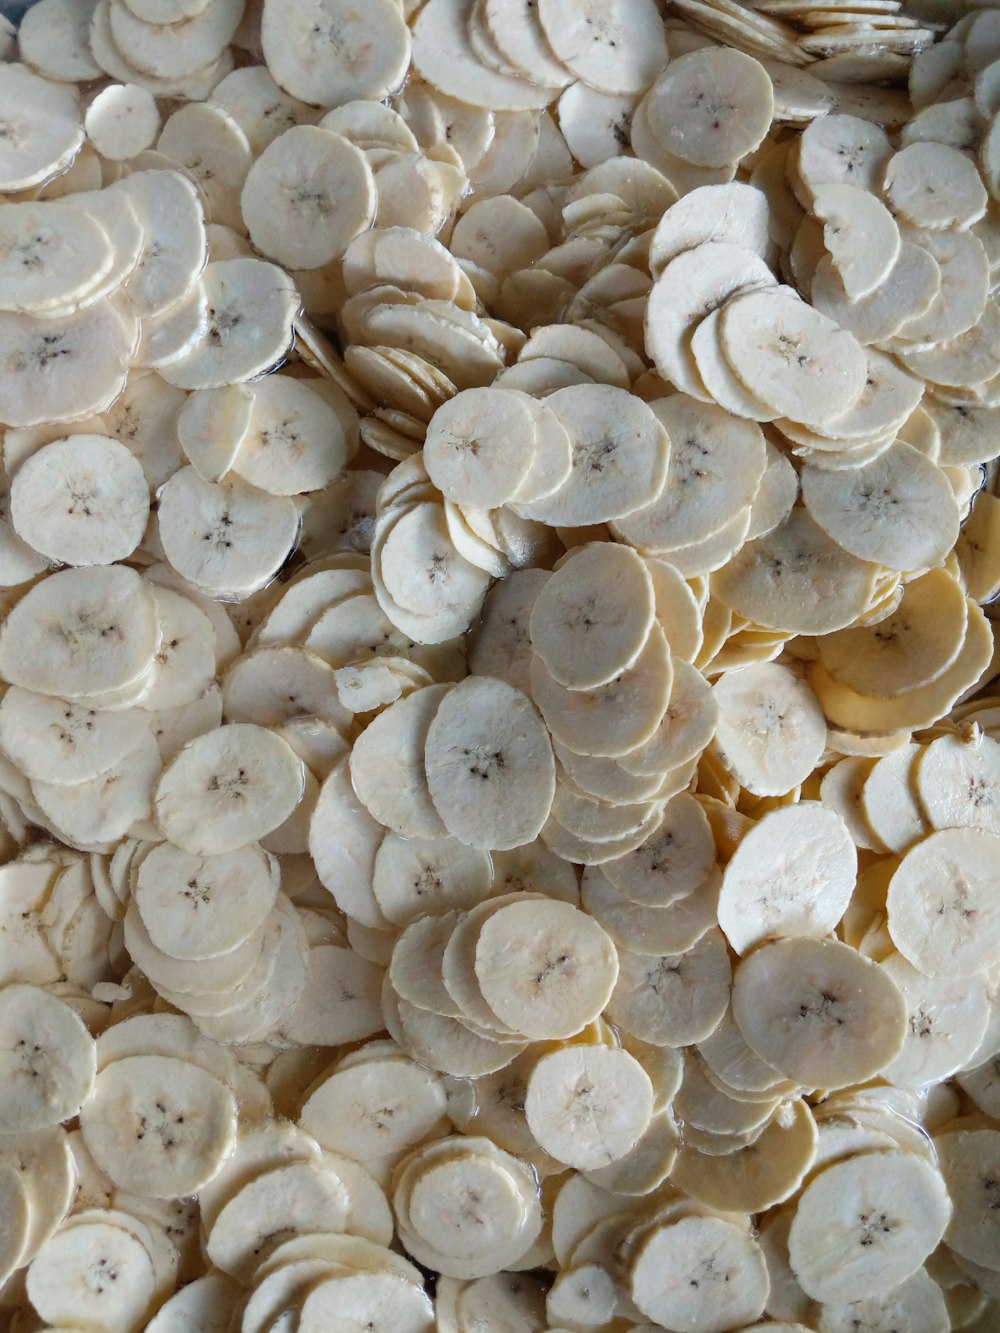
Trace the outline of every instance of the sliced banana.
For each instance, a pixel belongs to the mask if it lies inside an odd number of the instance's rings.
[[[826,722],[813,693],[789,669],[769,662],[726,673],[712,689],[720,710],[714,745],[724,765],[747,789],[758,795],[780,795],[804,780],[815,767],[826,745]]]
[[[325,0],[318,12],[303,2],[290,7],[278,6],[271,0],[262,8],[260,40],[266,64],[278,84],[294,97],[307,103],[335,107],[359,97],[377,102],[402,85],[410,55],[410,37],[398,6],[383,0],[370,12],[361,9],[355,0]],[[370,32],[377,31],[380,39],[373,43]],[[365,25],[368,18],[377,26],[372,30]]]
[[[141,743],[148,724],[141,712],[129,709],[111,712],[97,711],[77,702],[59,699],[10,686],[0,702],[0,746],[30,780],[69,785],[88,780],[116,766]]]
[[[620,973],[607,1007],[608,1018],[629,1035],[656,1046],[680,1047],[706,1039],[717,1027],[729,1003],[731,971],[724,941],[719,931],[710,929],[689,949],[678,955],[651,956],[619,950]]]
[[[93,1092],[96,1069],[96,1048],[92,1037],[73,1008],[35,985],[11,984],[0,990],[0,1062],[4,1073],[0,1095],[0,1117],[7,1133],[43,1129],[75,1116]]]
[[[33,1306],[52,1326],[76,1327],[81,1318],[95,1328],[107,1329],[111,1333],[127,1333],[143,1323],[153,1303],[156,1287],[154,1259],[138,1237],[120,1226],[92,1218],[60,1232],[45,1243],[27,1271],[27,1294]]]
[[[537,11],[543,34],[556,58],[581,80],[606,93],[639,93],[646,89],[667,62],[667,47],[661,19],[653,4],[643,1],[640,5],[626,6],[619,0],[611,5],[597,5],[591,0],[542,0]]]
[[[309,849],[318,877],[341,910],[365,926],[382,930],[390,925],[379,906],[373,890],[375,859],[385,832],[383,826],[374,820],[355,793],[350,777],[347,758],[334,765],[323,784],[310,822]]]
[[[893,214],[872,194],[854,184],[816,184],[812,194],[813,213],[823,222],[823,240],[848,298],[853,301],[869,296],[887,279],[900,254],[901,238]]]
[[[883,185],[886,200],[896,216],[901,216],[914,226],[933,229],[952,227],[966,229],[983,217],[986,210],[988,197],[979,172],[963,153],[943,143],[915,141],[895,153],[887,165]]]
[[[697,943],[715,923],[721,875],[711,876],[698,890],[663,907],[649,907],[632,902],[614,887],[595,864],[586,869],[582,882],[581,901],[588,912],[597,919],[619,948],[650,956],[660,956],[683,953]]]
[[[948,1246],[956,1255],[996,1272],[996,1194],[995,1167],[1000,1149],[1000,1137],[995,1130],[985,1127],[980,1129],[957,1129],[937,1135],[934,1141],[943,1178],[954,1208],[945,1236]]]
[[[986,1031],[990,1010],[985,989],[981,984],[957,983],[946,978],[930,978],[919,972],[899,954],[893,954],[880,964],[894,980],[907,1002],[909,1013],[907,1034],[901,1053],[885,1068],[884,1077],[898,1087],[918,1087],[947,1079],[972,1059]]]
[[[604,863],[604,875],[630,901],[654,907],[662,907],[691,893],[706,881],[715,865],[715,847],[709,823],[700,805],[692,796],[683,792],[669,801],[653,833],[633,851],[621,858]]]
[[[734,48],[712,46],[687,53],[671,61],[665,73],[658,79],[645,103],[645,117],[652,136],[666,152],[698,167],[725,168],[759,147],[771,125],[774,108],[772,81],[758,60]]]
[[[1000,834],[998,779],[1000,775],[1000,743],[974,726],[969,734],[939,737],[923,750],[914,770],[916,793],[923,811],[933,827],[940,830],[958,827],[973,827]]]
[[[165,835],[183,850],[198,856],[215,855],[238,850],[284,823],[302,797],[304,786],[303,764],[285,740],[264,728],[236,722],[207,733],[186,745],[166,769],[157,786],[154,800],[155,816]]]
[[[381,823],[401,836],[430,838],[444,836],[447,831],[432,801],[425,764],[425,746],[432,721],[448,692],[448,686],[435,685],[418,690],[394,703],[375,718],[356,741],[350,757],[350,775],[355,791],[368,811]]]
[[[584,1045],[571,1045],[541,1057],[529,1079],[524,1108],[530,1129],[540,1145],[556,1159],[578,1169],[591,1170],[610,1165],[630,1152],[650,1124],[653,1100],[652,1085],[641,1065],[623,1049]]]
[[[738,182],[722,184],[701,186],[691,191],[666,210],[657,225],[650,243],[649,261],[652,274],[656,278],[669,261],[681,252],[710,241],[733,243],[766,257],[770,244],[767,196],[757,187]]]

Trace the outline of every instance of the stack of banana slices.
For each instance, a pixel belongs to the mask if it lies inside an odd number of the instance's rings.
[[[1000,1317],[1000,698],[992,603],[1000,593],[1000,15],[939,0],[763,0],[221,0],[38,0],[18,28],[0,21],[0,1319],[10,1333],[929,1333],[995,1333]]]

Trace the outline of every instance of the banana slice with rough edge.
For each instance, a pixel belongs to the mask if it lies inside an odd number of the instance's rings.
[[[900,1054],[884,1069],[883,1076],[898,1087],[918,1087],[944,1082],[971,1061],[985,1034],[990,1015],[990,1006],[983,983],[926,977],[896,952],[880,964],[891,976],[907,1002],[909,1013],[907,1034]]]
[[[8,1133],[43,1129],[75,1116],[93,1092],[96,1069],[96,1050],[93,1038],[71,1006],[37,986],[13,983],[0,990],[0,1064],[3,1070],[0,1098],[0,1120]]]
[[[609,1165],[629,1153],[647,1129],[652,1115],[652,1083],[640,1064],[624,1049],[585,1045],[570,1045],[541,1057],[528,1081],[524,1110],[533,1135],[546,1152],[567,1165],[588,1171]]]
[[[742,960],[734,972],[733,1014],[744,1038],[760,1058],[784,1075],[807,1087],[845,1087],[874,1076],[901,1051],[907,1028],[906,1002],[889,975],[849,947],[835,940],[787,939],[765,944]]]

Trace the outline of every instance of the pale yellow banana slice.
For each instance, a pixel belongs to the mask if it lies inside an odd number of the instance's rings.
[[[652,136],[666,152],[696,166],[714,168],[726,167],[758,148],[770,127],[774,109],[774,95],[770,77],[757,59],[733,48],[713,46],[679,56],[657,81],[646,101],[645,116]]]
[[[538,18],[545,37],[556,58],[580,79],[605,93],[639,93],[646,89],[667,62],[667,48],[661,19],[653,4],[644,2],[628,7],[619,0],[611,5],[597,5],[591,0],[541,0],[538,11]]]
[[[705,882],[715,865],[715,847],[708,821],[700,805],[688,793],[680,793],[668,803],[654,832],[634,851],[622,858],[606,862],[603,869],[607,879],[630,901],[650,906],[662,907],[677,899],[683,898]]]
[[[619,950],[620,969],[615,988],[608,1002],[607,1013],[610,1020],[631,1036],[654,1045],[679,1047],[704,1040],[716,1029],[729,1003],[731,971],[723,937],[718,930],[708,930],[689,950],[677,955],[652,956]]]
[[[309,835],[309,850],[321,883],[327,888],[342,911],[366,926],[378,929],[385,928],[388,922],[378,905],[372,886],[376,854],[386,831],[372,817],[354,792],[346,758],[335,765],[323,783],[311,821]]]
[[[641,1065],[624,1050],[599,1046],[571,1045],[542,1057],[528,1080],[525,1111],[532,1132],[542,1148],[567,1165],[588,1170],[606,1166],[630,1152],[647,1128],[652,1115],[652,1085]]]
[[[393,704],[370,723],[356,742],[350,757],[350,774],[354,789],[368,811],[384,825],[403,836],[440,837],[447,831],[434,806],[427,783],[424,753],[429,727],[448,690],[446,686],[435,685],[418,690]]]
[[[441,1126],[445,1110],[445,1093],[439,1076],[408,1060],[387,1059],[349,1068],[339,1068],[315,1086],[303,1106],[298,1123],[325,1147],[365,1161],[404,1151]]]
[[[940,830],[958,827],[978,828],[994,834],[1000,833],[1000,744],[974,726],[970,732],[956,736],[943,736],[931,742],[922,753],[914,769],[916,792],[922,809],[933,828]]]
[[[893,979],[906,1000],[909,1012],[907,1033],[901,1053],[885,1068],[884,1077],[898,1087],[918,1087],[947,1079],[972,1059],[986,1031],[990,1010],[984,985],[927,977],[897,953],[884,960],[881,965]]]
[[[677,254],[709,241],[732,243],[752,251],[763,258],[767,256],[770,244],[767,197],[759,188],[738,182],[697,187],[667,209],[657,225],[650,243],[649,260],[654,279]]]
[[[126,1333],[142,1324],[152,1304],[157,1283],[152,1256],[136,1236],[114,1224],[92,1220],[57,1234],[44,1245],[27,1272],[27,1292],[33,1306],[47,1321],[72,1327],[80,1318],[111,1333]]]
[[[747,789],[759,795],[779,795],[804,780],[817,764],[826,742],[826,723],[813,693],[786,668],[768,662],[725,674],[713,688],[720,714],[714,744],[722,762]]]
[[[649,907],[634,903],[613,886],[597,865],[587,867],[582,882],[581,901],[588,912],[596,918],[620,948],[654,957],[685,952],[698,942],[715,923],[721,875],[712,876],[694,892],[663,907]]]
[[[8,1133],[41,1129],[76,1115],[93,1091],[96,1068],[96,1052],[93,1038],[70,1006],[38,987],[15,983],[0,991],[0,1063],[4,1072],[0,1097],[0,1117]]]

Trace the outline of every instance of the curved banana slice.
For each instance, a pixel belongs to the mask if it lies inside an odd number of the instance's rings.
[[[542,898],[500,906],[482,924],[475,947],[475,978],[486,1004],[510,1030],[537,1039],[570,1037],[596,1018],[607,1003],[618,975],[618,961],[613,942],[599,925],[570,904]]]
[[[765,259],[770,249],[767,195],[757,187],[737,182],[696,187],[667,209],[658,223],[650,241],[649,262],[652,275],[657,278],[668,263],[679,254],[707,242],[725,242],[747,249]]]
[[[184,851],[200,856],[233,852],[281,825],[293,811],[304,791],[304,770],[302,762],[286,742],[267,729],[250,724],[234,723],[209,732],[187,744],[165,770],[157,786],[154,800],[155,816],[167,837]]]
[[[59,1127],[16,1133],[5,1133],[0,1141],[0,1161],[18,1171],[25,1183],[29,1202],[29,1226],[24,1248],[19,1258],[20,1265],[30,1263],[41,1247],[56,1231],[67,1215],[78,1191],[78,1173],[68,1135]]]
[[[953,1210],[942,1176],[935,1168],[909,1152],[865,1152],[831,1165],[817,1175],[800,1196],[788,1236],[790,1262],[794,1274],[807,1294],[826,1303],[843,1303],[875,1296],[897,1285],[916,1271],[942,1238]]]
[[[939,737],[923,750],[914,768],[916,796],[932,827],[939,830],[958,827],[978,828],[994,834],[1000,834],[1000,743],[974,726],[970,734]]]
[[[652,1083],[640,1064],[624,1049],[585,1045],[570,1045],[541,1057],[529,1078],[524,1108],[530,1129],[540,1145],[557,1160],[581,1170],[594,1170],[625,1157],[634,1147],[651,1122],[653,1102]]]
[[[742,955],[769,937],[804,937],[820,939],[832,932],[848,907],[857,877],[857,850],[842,817],[816,801],[802,801],[792,806],[771,811],[746,835],[725,867],[719,902],[719,922],[734,950]]]
[[[92,1094],[96,1072],[96,1048],[93,1039],[74,1009],[40,988],[24,984],[10,984],[0,991],[0,1121],[8,1133],[42,1129],[73,1117]]]
[[[53,1326],[74,1327],[81,1319],[110,1333],[126,1333],[142,1324],[153,1302],[156,1288],[156,1274],[152,1256],[137,1236],[115,1224],[92,1219],[61,1231],[44,1245],[27,1271],[27,1294],[36,1311]]]
[[[932,229],[953,227],[964,229],[979,221],[986,211],[988,197],[979,170],[961,151],[938,142],[913,142],[896,152],[887,165],[882,187],[885,197],[895,216],[900,216],[912,225]]]
[[[0,1161],[0,1276],[5,1284],[10,1277],[23,1263],[31,1230],[31,1201],[27,1186],[21,1173],[12,1165],[5,1161]]]
[[[719,930],[710,929],[688,950],[678,955],[651,956],[619,950],[620,973],[607,1006],[607,1015],[611,1022],[632,1036],[654,1045],[678,1047],[704,1040],[716,1029],[729,1004],[731,970],[724,940]]]
[[[888,974],[846,945],[834,940],[787,939],[765,944],[744,959],[734,971],[733,1014],[744,1037],[755,1052],[772,1067],[806,1087],[843,1088],[874,1076],[901,1051],[907,1028],[906,1001]]]
[[[855,184],[816,184],[813,190],[812,211],[823,223],[823,241],[847,295],[852,302],[870,295],[887,279],[900,254],[901,236],[893,215],[874,195]]]
[[[486,597],[481,618],[470,632],[469,667],[472,674],[498,678],[530,695],[529,667],[531,655],[531,644],[529,631],[530,613],[535,600],[549,578],[548,570],[526,569],[515,571],[495,584]]]
[[[659,1325],[705,1330],[754,1322],[763,1310],[769,1284],[766,1264],[758,1242],[737,1225],[718,1217],[693,1215],[680,1218],[667,1225],[652,1225],[639,1241],[630,1261],[628,1284],[631,1297],[643,1314]]]
[[[429,722],[424,749],[424,764],[430,797],[447,831],[466,844],[485,850],[506,850],[529,843],[537,837],[549,814],[555,790],[555,775],[549,736],[526,695],[502,681],[476,676],[458,684],[444,695]]]
[[[231,1091],[211,1074],[185,1061],[155,1055],[126,1057],[109,1064],[98,1076],[93,1095],[81,1113],[83,1139],[96,1162],[119,1187],[163,1198],[176,1198],[193,1194],[214,1175],[234,1145],[237,1124],[236,1101]]]
[[[993,859],[1000,844],[999,836],[976,827],[936,831],[906,852],[889,885],[886,902],[890,935],[902,955],[925,975],[936,977],[982,973],[992,967],[1000,918],[991,884]]]
[[[715,748],[723,764],[744,787],[758,795],[781,795],[803,781],[815,768],[826,745],[826,720],[812,691],[787,668],[771,663],[760,663],[723,675],[713,688],[720,714],[715,736]]]

